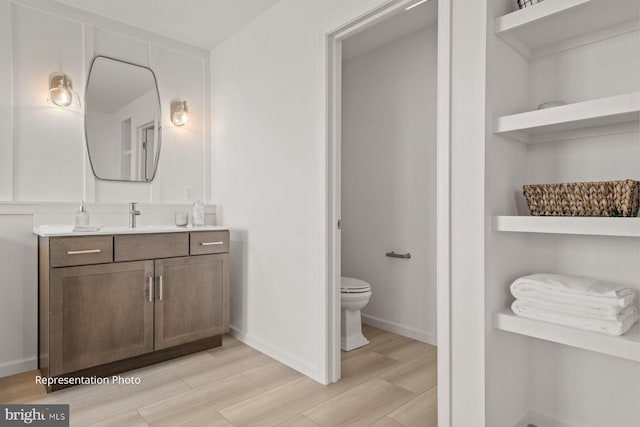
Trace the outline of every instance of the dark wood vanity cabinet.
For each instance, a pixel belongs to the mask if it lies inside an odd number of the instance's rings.
[[[228,265],[225,254],[214,254],[156,260],[155,265],[156,276],[159,280],[158,295],[155,306],[155,349],[161,349],[171,347],[201,339],[222,334],[228,331],[228,293],[227,289]]]
[[[148,298],[148,281],[153,279],[153,261],[117,263],[60,268],[53,268],[50,275],[49,328],[49,370],[51,376],[76,371],[153,351],[154,347],[153,333],[154,329],[154,301]]]
[[[229,330],[229,263],[228,259],[229,231],[203,231],[178,233],[73,237],[39,237],[39,366],[44,376],[57,377],[109,375],[204,349],[221,345],[221,335]],[[63,387],[51,386],[48,391]]]

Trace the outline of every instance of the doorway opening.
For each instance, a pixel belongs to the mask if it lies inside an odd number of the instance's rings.
[[[136,170],[138,175],[135,178],[142,181],[152,180],[154,172],[156,155],[156,122],[150,122],[139,127],[138,132],[138,143],[136,146],[137,150],[135,158],[137,159],[137,165]]]
[[[394,351],[394,345],[436,353],[432,346],[437,346],[437,400],[439,425],[448,425],[450,420],[450,372],[449,141],[450,0],[394,1],[328,35],[329,140],[328,145],[328,236],[329,244],[328,287],[328,360],[329,383],[341,378],[341,361],[368,349]],[[355,336],[361,318],[364,331],[362,339]],[[359,305],[349,303],[359,299]]]

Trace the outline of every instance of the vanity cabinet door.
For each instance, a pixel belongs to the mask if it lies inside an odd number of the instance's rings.
[[[228,269],[228,254],[215,254],[157,260],[155,262],[156,283],[155,330],[155,348],[160,349],[174,346],[228,332],[229,326],[228,302],[229,296]]]
[[[153,315],[154,305],[152,292],[153,270],[153,261],[132,262],[51,269],[50,287],[50,375],[52,376],[83,369],[153,351]]]

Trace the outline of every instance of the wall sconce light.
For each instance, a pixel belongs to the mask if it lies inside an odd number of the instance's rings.
[[[74,103],[74,97],[76,106],[80,106],[79,95],[73,91],[72,83],[68,76],[61,74],[55,74],[50,77],[49,85],[49,89],[47,101],[55,105],[62,107],[67,107]]]
[[[174,125],[178,127],[184,126],[188,121],[188,109],[186,101],[175,101],[171,103],[171,120]]]

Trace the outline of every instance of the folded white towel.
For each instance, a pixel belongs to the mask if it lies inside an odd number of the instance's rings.
[[[634,300],[636,293],[633,289],[618,285],[606,283],[591,279],[564,275],[540,273],[521,277],[515,280],[510,287],[512,295],[518,299],[532,298],[545,300],[551,302],[590,308],[614,307],[622,309],[628,307]]]
[[[606,334],[616,336],[626,333],[639,319],[638,312],[635,306],[629,307],[623,311],[619,321],[603,320],[589,318],[570,315],[540,308],[522,301],[516,300],[511,306],[514,313],[519,316],[547,322]]]
[[[523,292],[518,301],[529,304],[542,309],[554,311],[566,314],[603,320],[620,320],[626,308],[633,306],[633,299],[629,299],[624,307],[620,307],[612,305],[575,303],[575,301],[565,302],[556,302],[563,300],[553,297],[539,297],[531,294],[534,292]]]

